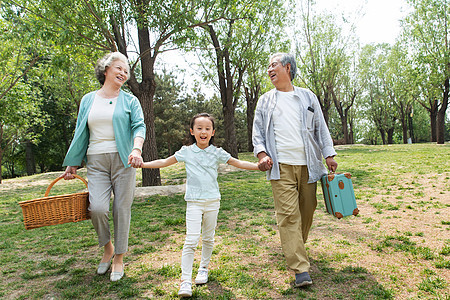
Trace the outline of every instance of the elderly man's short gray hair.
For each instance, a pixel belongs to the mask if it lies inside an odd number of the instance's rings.
[[[112,52],[107,54],[98,60],[95,69],[95,73],[97,78],[101,85],[103,85],[105,81],[105,72],[107,67],[110,67],[113,61],[119,60],[125,63],[127,67],[127,80],[129,79],[130,73],[129,75],[130,70],[129,63],[127,57],[123,54],[119,52]]]
[[[294,79],[297,73],[297,68],[295,59],[294,55],[287,53],[283,53],[279,52],[281,53],[277,53],[273,54],[270,58],[270,61],[272,61],[272,59],[276,57],[280,57],[280,63],[284,66],[289,63],[291,65],[290,72],[291,81]]]

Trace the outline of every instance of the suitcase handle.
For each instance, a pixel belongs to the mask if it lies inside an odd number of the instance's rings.
[[[331,170],[328,174],[329,181],[332,181],[334,179],[335,175],[343,174],[346,178],[351,179],[352,176],[351,173],[345,172],[331,172]]]

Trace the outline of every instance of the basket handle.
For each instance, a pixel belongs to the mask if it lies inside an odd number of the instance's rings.
[[[49,194],[51,189],[59,180],[63,179],[63,177],[59,177],[57,178],[51,182],[46,191],[44,197],[47,197]],[[75,177],[81,180],[86,186],[86,188],[88,188],[88,184],[86,180],[82,177],[76,174],[71,174]]]

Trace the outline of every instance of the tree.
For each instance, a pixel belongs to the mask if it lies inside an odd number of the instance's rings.
[[[183,143],[183,139],[186,135],[185,126],[189,123],[189,119],[182,110],[181,103],[184,99],[181,97],[182,89],[182,85],[176,82],[175,76],[170,72],[163,70],[162,74],[156,76],[157,85],[155,93],[155,126],[157,142],[159,146],[158,149],[159,154],[163,157],[167,157],[171,155],[180,148]]]
[[[41,95],[38,106],[41,111],[47,116],[40,128],[34,130],[42,133],[40,138],[32,147],[36,163],[39,167],[41,172],[50,171],[59,171],[72,138],[76,122],[77,114],[82,96],[89,90],[93,90],[99,87],[99,82],[93,77],[94,69],[88,53],[83,53],[84,49],[80,48],[72,47],[70,52],[65,51],[57,47],[54,47],[51,55],[47,55],[37,67],[32,71],[34,79],[28,82],[33,90],[37,90]],[[91,56],[99,56],[95,52]]]
[[[25,84],[21,82],[18,82],[13,89],[0,100],[0,163],[4,152],[11,147],[17,148],[16,145],[24,141],[33,141],[39,138],[40,134],[29,129],[34,126],[41,123],[44,119],[38,107],[38,103],[36,99],[39,99],[39,95],[34,94],[32,90]],[[2,177],[0,171],[0,184]],[[12,155],[14,152],[10,151]]]
[[[300,59],[299,68],[299,74],[301,83],[313,92],[317,97],[320,103],[325,120],[328,125],[329,118],[329,112],[333,99],[333,92],[338,95],[336,90],[340,76],[346,72],[347,56],[346,52],[353,42],[350,37],[345,37],[342,32],[342,28],[338,25],[333,15],[325,14],[317,14],[313,8],[313,1],[309,0],[301,1],[299,16],[295,20],[300,20],[300,24],[295,24],[295,35],[296,51],[297,55]]]
[[[354,115],[353,108],[357,98],[362,94],[363,86],[358,77],[359,67],[356,62],[356,59],[352,59],[352,57],[356,57],[356,53],[345,57],[344,68],[347,72],[342,72],[338,75],[338,79],[335,86],[331,91],[332,99],[340,120],[343,137],[343,144],[354,144],[354,134],[353,130],[354,126]]]
[[[363,47],[360,57],[361,77],[364,88],[365,107],[361,107],[374,123],[381,136],[382,144],[392,144],[397,120],[398,119],[396,110],[393,107],[390,100],[384,83],[387,70],[387,64],[386,60],[390,51],[390,46],[387,44],[381,44],[377,45],[367,45]]]
[[[407,51],[397,42],[389,51],[386,58],[386,68],[382,78],[385,90],[389,99],[397,110],[397,115],[402,127],[402,131],[403,143],[406,144],[408,136],[408,116],[411,112],[413,98],[411,93],[415,75],[415,72],[409,60]]]
[[[41,28],[45,34],[58,36],[57,42],[66,45],[82,45],[90,49],[98,49],[104,51],[120,51],[134,61],[131,70],[130,78],[127,84],[132,93],[140,100],[144,113],[144,120],[147,126],[146,140],[144,144],[143,157],[146,162],[158,158],[155,129],[154,98],[156,89],[155,64],[159,54],[173,49],[184,42],[187,37],[187,29],[210,24],[216,20],[222,19],[229,9],[235,7],[233,0],[219,3],[213,0],[173,1],[147,0],[149,1],[137,0],[121,1],[117,0],[103,1],[93,0],[89,1],[45,0],[35,2],[22,0],[10,0],[15,6],[25,7],[30,14],[41,20]],[[159,169],[145,169],[143,173],[143,186],[161,184]],[[139,75],[135,70],[142,70]]]
[[[421,104],[430,111],[431,123],[434,123],[433,119],[436,113],[436,142],[442,145],[445,141],[445,125],[446,111],[448,106],[450,89],[450,33],[449,28],[450,4],[448,0],[408,0],[407,2],[411,5],[412,11],[403,21],[403,25],[406,37],[409,42],[408,46],[414,50],[414,57],[416,63],[422,71],[426,72],[424,80],[429,81],[424,85],[428,88],[424,95],[427,95],[427,100],[422,99]],[[438,97],[435,97],[437,92],[439,92]]]
[[[249,3],[241,0],[237,1],[235,10],[229,10],[224,20],[203,26],[204,32],[197,32],[200,45],[208,50],[202,51],[203,57],[206,58],[205,69],[208,78],[212,79],[220,94],[220,99],[223,109],[225,136],[225,143],[224,147],[234,157],[238,157],[238,150],[235,121],[235,111],[241,97],[244,80],[249,65],[258,57],[266,42],[274,42],[272,30],[280,27],[280,21],[273,16],[282,14],[283,10],[281,3],[275,0],[253,1]],[[245,11],[245,14],[237,14],[238,11]]]
[[[24,78],[32,69],[41,57],[34,44],[29,41],[29,36],[25,33],[22,37],[19,33],[26,29],[23,23],[18,23],[16,18],[21,12],[15,12],[1,2],[0,5],[0,29],[2,33],[0,36],[0,70],[1,74],[0,87],[0,167],[2,164],[3,153],[16,143],[27,135],[31,138],[37,137],[28,131],[31,121],[30,116],[37,113],[32,101],[29,97],[33,97],[32,92],[28,90],[26,84],[24,84]],[[2,180],[2,176],[0,171],[0,184]],[[23,118],[19,119],[21,115]]]
[[[437,117],[440,105],[440,101],[439,100],[441,92],[436,86],[434,86],[432,77],[428,68],[424,68],[424,66],[417,66],[417,86],[416,90],[418,91],[413,97],[428,113],[429,117],[430,129],[430,142],[437,142]]]
[[[273,88],[273,86],[267,76],[267,68],[269,61],[269,56],[277,52],[288,52],[288,43],[284,28],[284,24],[280,23],[280,19],[266,17],[269,20],[273,20],[268,24],[263,25],[268,29],[264,30],[257,40],[252,43],[253,51],[252,49],[253,54],[249,60],[247,69],[244,75],[243,83],[243,87],[246,104],[247,141],[247,151],[251,152],[253,151],[252,132],[254,116],[254,112],[259,98],[261,94]],[[274,10],[279,14],[280,10]]]

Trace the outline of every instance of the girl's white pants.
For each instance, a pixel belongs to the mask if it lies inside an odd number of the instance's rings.
[[[202,255],[200,265],[201,268],[208,268],[211,256],[213,250],[215,230],[217,223],[217,218],[220,206],[220,199],[215,200],[187,201],[186,218],[186,237],[182,253],[181,265],[182,273],[181,281],[192,281],[192,272],[194,257],[194,252],[200,239],[200,235],[202,235]]]

